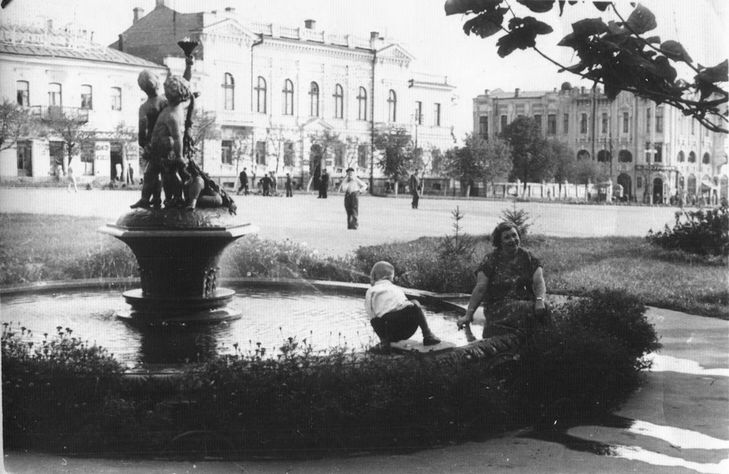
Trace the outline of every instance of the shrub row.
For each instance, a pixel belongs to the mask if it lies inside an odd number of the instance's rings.
[[[678,249],[694,254],[702,255],[729,256],[729,208],[724,200],[720,207],[713,209],[702,209],[694,211],[679,211],[675,213],[675,221],[672,229],[666,224],[663,231],[651,232],[647,235],[648,241],[665,249],[674,250]]]
[[[76,341],[69,330],[62,330],[39,346],[29,342],[26,331],[5,327],[2,339],[4,436],[6,448],[48,450],[78,454],[223,455],[227,457],[284,456],[317,456],[328,452],[349,453],[365,450],[414,449],[467,440],[536,422],[543,418],[583,416],[616,407],[639,384],[640,370],[647,366],[642,356],[658,348],[656,334],[644,315],[645,308],[637,301],[617,293],[600,293],[554,308],[555,325],[537,331],[517,355],[497,365],[476,358],[454,361],[429,355],[384,356],[372,353],[355,353],[339,347],[316,354],[306,342],[288,338],[273,359],[258,351],[217,357],[176,377],[131,378],[123,375],[118,364],[102,349]]]

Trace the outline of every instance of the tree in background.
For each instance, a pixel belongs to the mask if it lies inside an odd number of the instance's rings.
[[[471,196],[471,188],[477,181],[490,182],[505,178],[511,169],[511,161],[510,148],[504,140],[498,139],[487,141],[477,135],[468,133],[465,138],[463,147],[456,147],[446,152],[444,166],[447,176],[458,180],[461,184],[461,188],[465,196]]]
[[[576,161],[574,152],[568,145],[561,141],[556,139],[547,139],[544,143],[543,153],[548,158],[549,166],[544,169],[543,181],[548,181],[565,182],[563,181],[574,182],[574,175]]]
[[[204,154],[205,148],[204,144],[206,140],[216,139],[220,137],[220,130],[217,122],[216,115],[214,112],[196,108],[193,115],[193,122],[191,131],[196,150],[199,154],[200,168],[204,170]]]
[[[608,179],[609,174],[603,165],[592,159],[577,159],[574,164],[570,181],[579,184],[587,184],[591,182],[595,183],[604,181]]]
[[[384,175],[395,181],[395,192],[397,195],[400,180],[407,176],[412,169],[412,165],[416,154],[411,135],[404,128],[396,127],[392,127],[378,132],[375,137],[374,144],[376,149],[382,152],[377,164],[382,170]]]
[[[71,165],[73,157],[80,153],[81,145],[94,137],[95,131],[87,129],[87,120],[78,115],[66,112],[63,109],[59,108],[45,118],[41,119],[42,135],[61,138],[64,143],[65,153],[61,164],[64,176],[69,165]]]
[[[0,151],[11,148],[16,145],[19,138],[29,135],[34,126],[29,110],[21,106],[14,102],[4,99],[0,107]]]
[[[541,162],[540,155],[544,141],[539,127],[537,123],[533,118],[527,117],[519,117],[506,126],[501,136],[510,146],[512,153],[512,161],[513,167],[509,178],[513,180],[518,179],[523,182],[536,181],[541,181],[542,177],[539,173],[544,166]]]
[[[327,159],[334,151],[338,147],[344,146],[344,142],[341,140],[340,135],[330,130],[325,130],[314,133],[309,136],[313,148],[317,146],[321,157],[319,163],[310,163],[310,176],[307,190],[313,185],[318,189],[320,177]]]
[[[694,62],[681,43],[673,40],[662,41],[659,36],[645,36],[658,26],[654,14],[645,6],[631,2],[632,11],[626,20],[619,10],[618,2],[600,1],[591,2],[601,13],[610,9],[618,21],[609,20],[606,24],[602,18],[586,18],[572,24],[573,31],[562,39],[557,45],[573,49],[578,64],[566,66],[549,57],[536,46],[537,36],[552,33],[552,27],[533,16],[549,12],[558,4],[560,16],[568,5],[573,9],[577,1],[533,0],[445,0],[445,14],[473,14],[463,25],[464,32],[486,38],[500,32],[506,33],[496,41],[499,57],[506,57],[517,49],[531,48],[563,71],[567,71],[604,86],[605,93],[610,100],[614,100],[620,91],[626,91],[653,101],[657,104],[666,103],[680,110],[684,115],[691,116],[711,131],[727,133],[726,105],[729,95],[719,84],[728,80],[728,63],[726,59],[714,66],[706,67]],[[695,73],[693,79],[681,79],[675,66],[686,66]],[[627,3],[620,2],[621,7]]]

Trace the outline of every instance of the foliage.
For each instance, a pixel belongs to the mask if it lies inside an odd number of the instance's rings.
[[[543,142],[540,129],[537,123],[533,118],[527,117],[518,117],[509,124],[502,132],[502,137],[510,145],[513,165],[512,170],[510,175],[510,179],[519,179],[523,182],[537,182],[541,181],[541,176],[537,175],[535,163],[542,150]]]
[[[447,175],[460,181],[464,189],[472,182],[477,181],[492,182],[507,176],[511,168],[510,157],[510,147],[502,140],[497,138],[490,141],[486,141],[477,135],[468,133],[465,138],[463,147],[456,147],[446,152],[444,167]]]
[[[665,225],[664,230],[654,233],[650,230],[646,239],[653,244],[669,250],[678,249],[700,255],[719,255],[725,257],[729,257],[729,209],[724,202],[720,207],[713,209],[690,211],[677,211],[675,215],[675,222],[673,228],[669,228],[668,224]]]
[[[729,95],[718,83],[727,82],[728,60],[707,68],[695,62],[683,46],[675,40],[661,41],[661,37],[644,35],[657,27],[656,18],[650,10],[641,4],[632,3],[633,9],[627,20],[618,11],[617,2],[594,2],[594,6],[602,12],[610,8],[619,21],[609,20],[606,24],[602,18],[586,18],[572,24],[573,31],[563,38],[557,45],[571,48],[579,60],[577,64],[567,67],[548,57],[536,46],[536,36],[551,33],[553,28],[531,15],[550,12],[555,4],[555,0],[516,0],[529,11],[527,16],[517,16],[517,6],[507,0],[445,0],[445,15],[461,13],[475,15],[463,24],[464,32],[485,38],[502,31],[506,34],[500,37],[496,44],[499,56],[504,57],[516,50],[531,48],[562,70],[604,85],[606,94],[611,101],[622,91],[627,91],[660,104],[666,103],[682,111],[684,115],[691,116],[708,129],[717,132],[727,133],[727,118],[723,111]],[[694,80],[679,79],[676,67],[685,65],[695,72]],[[578,3],[570,1],[558,1],[560,16],[566,6]],[[513,15],[507,20],[505,15],[509,12]]]
[[[437,176],[444,174],[446,163],[445,159],[446,159],[445,155],[441,149],[435,147],[431,147],[428,155],[430,158],[429,163],[425,164],[424,168],[427,169],[429,164],[430,172],[432,175]]]
[[[532,225],[531,220],[531,215],[525,209],[517,209],[515,201],[512,209],[503,209],[501,213],[502,220],[515,226],[522,241],[526,241],[529,229]]]
[[[327,159],[335,153],[337,149],[345,146],[345,142],[343,141],[338,133],[328,130],[324,130],[313,134],[309,137],[311,141],[312,145],[318,145],[320,148],[322,158]]]
[[[570,182],[578,184],[586,184],[590,182],[602,182],[609,178],[609,172],[602,164],[594,160],[588,158],[586,159],[579,159],[574,162],[572,169],[572,174]]]
[[[70,165],[74,156],[79,153],[80,145],[85,142],[92,139],[96,132],[87,128],[87,122],[79,117],[72,113],[68,113],[61,108],[50,115],[48,119],[42,122],[43,132],[48,135],[61,137],[65,143],[66,153],[66,158],[62,164],[65,173],[66,166]]]
[[[377,163],[382,170],[384,175],[398,182],[407,175],[412,166],[413,155],[412,152],[414,147],[411,136],[404,128],[393,127],[376,132],[374,147],[383,153]]]
[[[34,124],[28,109],[23,107],[5,98],[0,106],[0,151],[8,149],[12,147],[17,143],[18,139],[29,134]]]

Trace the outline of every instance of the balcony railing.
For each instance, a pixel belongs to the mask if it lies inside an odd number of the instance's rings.
[[[83,109],[76,107],[48,106],[30,106],[31,115],[38,118],[42,121],[52,121],[62,119],[66,119],[73,120],[80,123],[87,123],[89,118],[89,114],[87,109]]]

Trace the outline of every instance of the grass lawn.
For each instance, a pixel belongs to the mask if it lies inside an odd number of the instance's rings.
[[[568,238],[531,236],[524,246],[535,252],[542,260],[549,293],[580,294],[596,289],[615,289],[638,297],[644,304],[729,320],[729,273],[725,262],[704,259],[677,252],[669,252],[650,245],[645,239],[635,237]],[[46,215],[0,214],[0,285],[7,286],[42,280],[62,280],[80,278],[132,276],[136,274],[136,262],[130,250],[120,242],[94,230],[106,223],[104,219]],[[221,264],[222,276],[237,274],[230,265],[234,260],[229,254],[246,251],[245,246],[237,246],[227,253]],[[479,260],[490,247],[481,237],[476,255]]]

